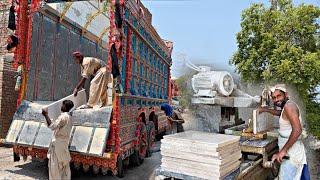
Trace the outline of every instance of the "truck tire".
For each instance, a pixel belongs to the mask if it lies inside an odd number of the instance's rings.
[[[154,122],[150,121],[148,125],[147,138],[148,146],[146,152],[146,157],[150,157],[152,156],[152,152],[154,144],[155,136],[155,127]]]
[[[14,151],[13,154],[14,162],[16,162],[20,161],[20,155],[15,153]]]
[[[135,149],[133,154],[130,157],[130,164],[134,166],[138,166],[142,164],[144,160],[145,154],[146,156],[147,144],[147,132],[146,127],[144,123],[141,123],[140,136],[140,138],[138,144],[138,149],[139,150]]]
[[[123,178],[125,174],[124,170],[123,161],[120,156],[118,156],[116,166],[117,166],[117,170],[118,174],[116,175],[120,178]]]

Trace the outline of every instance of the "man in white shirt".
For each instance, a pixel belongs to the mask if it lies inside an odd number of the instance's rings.
[[[81,74],[82,78],[78,85],[74,90],[73,92],[76,97],[78,92],[81,88],[85,87],[84,86],[86,81],[89,77],[89,75],[93,75],[95,77],[91,80],[90,85],[89,99],[86,106],[81,108],[86,109],[91,108],[95,105],[96,105],[99,100],[100,99],[102,103],[101,107],[108,105],[107,85],[112,82],[112,78],[111,73],[108,72],[106,64],[101,60],[93,57],[85,57],[80,53],[82,52],[74,52],[73,55],[74,60],[80,65],[81,69]]]
[[[70,180],[71,178],[71,173],[69,164],[71,160],[70,154],[68,146],[69,142],[69,139],[72,127],[72,118],[69,111],[73,108],[74,105],[72,101],[68,100],[64,100],[61,107],[62,114],[55,120],[51,121],[48,115],[48,111],[43,108],[42,113],[46,120],[48,126],[54,133],[48,152],[47,156],[49,160],[48,162],[49,172],[49,180],[63,180],[61,179]]]
[[[291,180],[310,179],[307,165],[305,149],[304,145],[302,141],[302,132],[303,134],[302,124],[301,113],[299,108],[295,102],[289,99],[288,93],[284,84],[278,84],[271,88],[270,87],[271,95],[272,99],[275,105],[281,108],[281,110],[270,109],[259,107],[259,113],[263,112],[267,112],[277,116],[280,116],[279,121],[279,135],[278,139],[279,153],[275,154],[272,158],[272,163],[276,160],[281,164],[278,179],[283,180]]]

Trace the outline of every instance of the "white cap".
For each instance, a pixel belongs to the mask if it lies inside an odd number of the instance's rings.
[[[279,91],[287,92],[285,84],[278,84],[270,88],[270,91],[273,92],[276,90],[281,90]]]

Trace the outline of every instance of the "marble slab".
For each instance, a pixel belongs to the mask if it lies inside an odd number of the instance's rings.
[[[186,166],[179,164],[181,165],[176,164],[172,165],[168,164],[161,164],[161,168],[169,171],[188,175],[212,180],[213,179],[222,179],[226,176],[231,173],[238,168],[239,168],[240,164],[240,161],[230,166],[222,172],[212,172],[212,170],[210,169],[201,169],[194,167],[184,167]]]
[[[161,153],[162,157],[161,162],[161,168],[173,172],[177,173],[205,179],[221,179],[239,168],[242,155],[239,143],[240,137],[238,136],[229,135],[194,131],[186,131],[186,132],[165,136],[161,141]]]
[[[230,149],[234,149],[238,147],[239,147],[239,143],[237,142],[232,143],[222,147],[218,147],[206,144],[202,144],[195,142],[180,141],[176,140],[168,139],[162,139],[161,141],[162,145],[168,146],[172,146],[179,149],[193,151],[209,151],[210,153],[213,152],[223,152]]]
[[[192,148],[188,149],[189,148],[181,149],[172,145],[171,146],[167,146],[164,144],[162,144],[160,150],[166,152],[173,153],[189,154],[201,156],[209,158],[209,157],[222,159],[229,156],[233,154],[241,153],[240,146],[236,148],[231,149],[227,149],[221,153],[213,151],[200,150],[196,151]]]
[[[23,127],[24,123],[26,122],[22,120],[13,120],[13,122],[12,122],[5,141],[7,143],[15,143],[20,132]]]
[[[184,168],[187,172],[195,172],[193,171],[199,172],[203,171],[210,175],[210,174],[214,174],[213,173],[220,176],[226,175],[232,169],[240,166],[240,162],[239,160],[231,162],[223,166],[206,166],[202,163],[187,163],[183,164],[179,163],[174,160],[173,161],[165,160],[167,161],[162,161],[161,167],[166,167],[174,169],[174,168],[179,166],[180,167]]]
[[[61,113],[61,109],[62,103],[64,100],[70,100],[73,102],[74,106],[71,110],[72,111],[79,107],[80,106],[84,104],[86,104],[86,94],[84,89],[80,91],[79,91],[77,96],[76,97],[72,94],[66,97],[52,103],[45,107],[44,108],[48,109],[48,114],[50,118],[54,120],[58,118],[58,117]],[[40,111],[39,113],[41,113]],[[45,122],[46,124],[46,121]]]
[[[198,143],[199,145],[215,147],[217,148],[225,146],[239,141],[240,137],[238,136],[229,135],[212,133],[207,132],[193,131],[186,131],[184,132],[171,135],[164,136],[164,140],[171,139],[177,141],[185,142],[189,142]]]
[[[205,155],[194,154],[182,152],[180,153],[176,153],[166,149],[161,149],[161,155],[164,156],[176,158],[179,158],[188,160],[192,160],[197,159],[197,161],[202,162],[208,162],[217,163],[222,162],[227,158],[230,156],[236,158],[239,156],[241,156],[241,153],[233,154],[228,156],[222,157],[205,156]]]
[[[269,130],[273,128],[273,115],[269,113],[265,112],[259,113],[258,110],[254,110],[253,113],[253,133],[256,134]]]
[[[192,158],[193,157],[186,158],[183,156],[174,154],[166,153],[167,154],[163,154],[162,157],[161,161],[164,161],[169,160],[178,162],[184,164],[189,164],[187,163],[194,164],[198,164],[200,163],[204,165],[213,166],[222,166],[231,162],[235,162],[239,160],[242,156],[242,154],[241,153],[232,155],[224,159],[218,160],[220,159],[209,158],[205,159],[205,158],[198,157]]]

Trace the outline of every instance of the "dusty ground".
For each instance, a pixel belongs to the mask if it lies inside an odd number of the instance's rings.
[[[309,170],[311,176],[311,180],[320,180],[320,149],[314,150],[311,149],[307,138],[304,143],[306,148],[307,159]]]
[[[313,152],[309,153],[314,155],[309,156],[308,157],[309,169],[310,167],[309,171],[311,174],[311,178],[312,180],[315,179],[320,179],[320,151],[319,149],[315,151],[313,150],[312,150]]]

